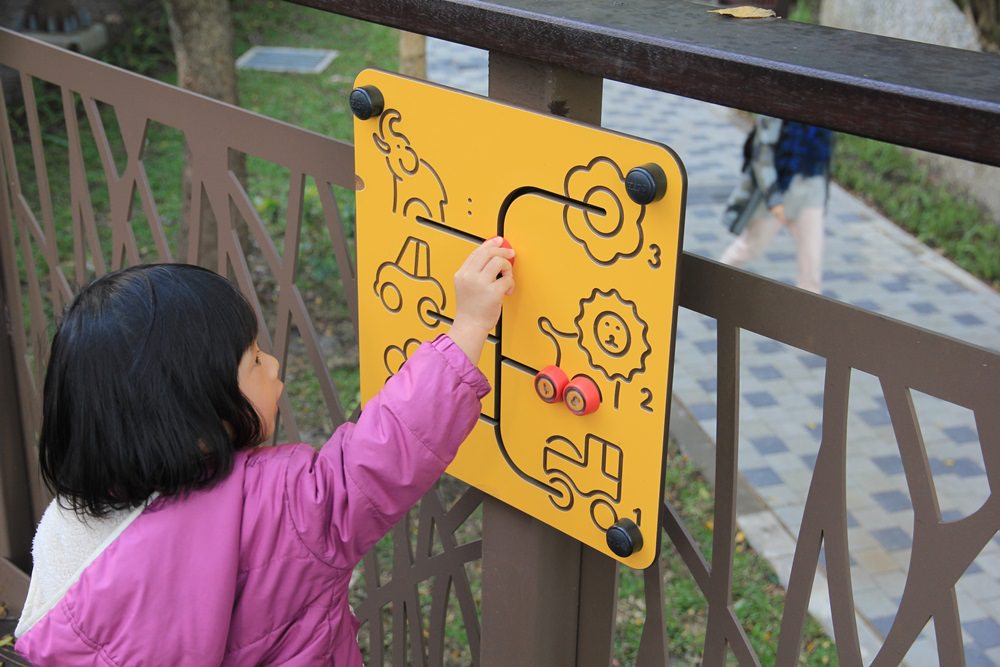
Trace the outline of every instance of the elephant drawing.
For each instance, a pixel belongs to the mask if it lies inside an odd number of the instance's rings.
[[[407,136],[400,131],[401,115],[398,110],[388,109],[381,115],[378,133],[373,133],[373,139],[380,152],[386,156],[387,165],[393,177],[393,212],[407,218],[424,217],[439,223],[445,222],[445,205],[448,201],[443,183],[434,168],[418,155]]]

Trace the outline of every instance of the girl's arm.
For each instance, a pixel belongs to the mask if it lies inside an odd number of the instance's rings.
[[[450,332],[422,345],[364,408],[357,424],[344,424],[318,453],[300,451],[290,459],[286,480],[289,512],[296,531],[316,556],[333,566],[350,568],[400,519],[402,515],[426,493],[449,464],[479,418],[482,398],[491,390],[488,382],[475,365],[487,336],[499,317],[502,298],[514,289],[511,265],[512,251],[500,246],[500,240],[492,239],[475,250],[455,275],[456,315]]]
[[[487,336],[499,319],[503,297],[512,293],[514,286],[512,271],[513,249],[502,246],[503,238],[496,237],[485,242],[470,255],[456,273],[454,278],[456,297],[456,316],[448,335],[466,354],[473,363],[477,363]]]

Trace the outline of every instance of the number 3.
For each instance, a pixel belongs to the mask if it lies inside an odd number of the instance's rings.
[[[661,254],[661,248],[656,244],[651,244],[649,248],[653,254],[653,258],[650,260],[648,260],[648,264],[654,269],[660,268],[661,262],[660,256]]]

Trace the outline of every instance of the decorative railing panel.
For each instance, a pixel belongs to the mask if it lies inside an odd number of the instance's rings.
[[[281,403],[282,438],[316,441],[344,420],[354,398],[349,379],[357,326],[351,225],[339,205],[355,186],[350,145],[97,63],[5,31],[0,33],[0,63],[19,71],[22,102],[0,97],[0,267],[14,373],[0,381],[17,386],[17,407],[1,406],[3,419],[20,423],[22,442],[0,444],[18,449],[30,488],[31,515],[36,518],[47,502],[32,461],[48,339],[60,310],[80,284],[109,270],[142,261],[206,261],[214,246],[213,266],[236,281],[254,306],[261,322],[261,343],[281,359],[289,389]],[[760,664],[732,601],[738,482],[740,340],[745,331],[821,356],[825,361],[822,413],[823,433],[795,549],[775,664],[791,665],[799,662],[801,632],[822,554],[840,663],[865,662],[855,614],[847,514],[848,409],[852,376],[864,373],[880,382],[892,421],[914,511],[912,556],[896,619],[873,664],[897,665],[931,619],[942,664],[964,663],[956,581],[1000,526],[1000,422],[995,407],[1000,380],[1000,357],[992,352],[691,256],[682,260],[680,306],[717,322],[718,431],[716,435],[714,530],[710,556],[699,546],[675,505],[664,503],[664,548],[677,551],[708,602],[703,664]],[[353,591],[370,665],[480,664],[482,639],[479,561],[487,546],[480,538],[483,495],[446,479],[366,558]],[[981,509],[964,518],[943,520],[914,402],[916,392],[966,408],[974,415],[990,488]],[[644,626],[636,664],[665,665],[663,562],[645,571]],[[180,133],[189,156],[190,202],[178,203],[182,174],[175,172],[173,196],[162,174],[152,177],[158,140],[164,132]],[[577,664],[610,664],[614,626],[597,618],[580,637]],[[580,599],[614,602],[614,582],[585,559]],[[263,177],[268,164],[284,181],[276,192],[262,190]],[[7,531],[15,514],[26,510],[4,498],[0,518]],[[23,561],[27,544],[22,534],[10,554]],[[233,166],[232,155],[249,157],[247,174]],[[321,397],[304,411],[295,393]],[[506,596],[529,599],[525,591],[509,590]],[[995,113],[989,104],[974,117]],[[52,155],[66,164],[55,169]]]

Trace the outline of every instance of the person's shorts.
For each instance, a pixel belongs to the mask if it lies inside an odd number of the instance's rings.
[[[827,180],[825,176],[821,175],[807,177],[797,175],[794,176],[784,197],[784,211],[786,219],[791,220],[797,219],[803,210],[809,208],[825,208],[827,193]],[[751,219],[762,215],[767,212],[763,201]]]
[[[809,208],[825,208],[827,193],[827,179],[822,175],[805,177],[797,174],[790,183],[784,202],[786,218],[792,220],[797,219],[803,210]]]

